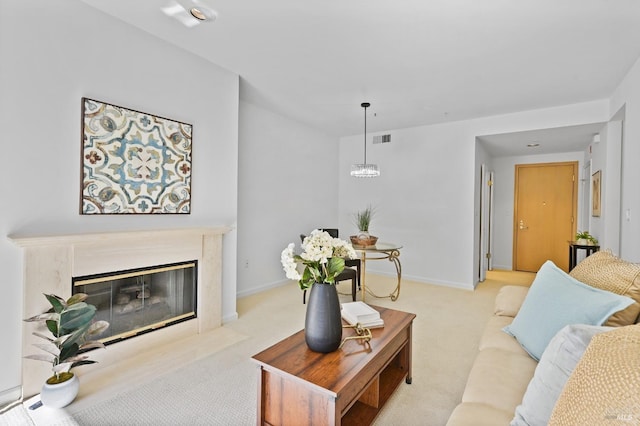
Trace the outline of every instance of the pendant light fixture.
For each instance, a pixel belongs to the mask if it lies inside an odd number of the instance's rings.
[[[364,109],[364,162],[361,164],[353,164],[351,167],[351,176],[358,177],[375,177],[380,176],[380,172],[376,164],[367,164],[366,159],[367,137],[366,127],[367,109],[371,104],[366,102],[361,104]]]

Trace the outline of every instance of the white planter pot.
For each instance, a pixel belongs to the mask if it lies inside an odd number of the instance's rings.
[[[62,408],[70,404],[77,396],[79,389],[79,380],[75,374],[71,379],[61,383],[51,385],[46,383],[43,386],[41,392],[41,402],[46,406],[52,408]]]

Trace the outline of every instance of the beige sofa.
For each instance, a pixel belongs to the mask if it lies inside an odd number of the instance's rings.
[[[534,375],[538,363],[521,345],[517,339],[504,332],[503,328],[513,322],[529,292],[529,287],[517,286],[505,286],[499,292],[496,298],[494,315],[489,319],[479,344],[479,351],[475,359],[468,377],[461,403],[454,409],[446,426],[490,426],[509,425],[513,419],[517,408],[522,402],[528,386]],[[613,287],[605,290],[634,299],[635,303],[626,309],[611,316],[605,326],[624,326],[639,322],[640,302],[640,266],[623,261],[608,252],[602,252],[589,260],[582,261],[572,273],[572,277],[597,288],[610,287],[613,280],[618,283]],[[629,414],[623,412],[619,415],[639,416],[634,420],[640,422],[640,412]],[[637,335],[640,330],[640,326],[631,325],[632,331]],[[623,379],[621,383],[629,383],[628,377]],[[639,386],[637,394],[640,395],[640,383],[635,383]],[[640,382],[636,374],[636,382]],[[583,361],[578,357],[578,363]]]
[[[496,298],[494,315],[489,319],[479,345],[479,350],[468,378],[461,404],[456,407],[446,426],[459,426],[464,425],[487,426],[508,425],[514,416],[515,409],[520,403],[537,365],[536,361],[523,349],[515,338],[503,332],[502,328],[511,323],[519,309],[528,291],[528,287],[506,286],[501,289]]]

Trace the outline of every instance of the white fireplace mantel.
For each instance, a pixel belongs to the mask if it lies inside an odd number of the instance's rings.
[[[222,236],[230,231],[230,227],[192,228],[61,235],[37,236],[26,236],[10,235],[9,239],[24,250],[23,265],[24,299],[23,308],[25,318],[46,311],[49,306],[43,294],[55,294],[66,299],[72,295],[72,277],[119,271],[194,260],[198,261],[198,283],[197,318],[111,345],[105,350],[91,351],[91,359],[98,360],[99,364],[79,368],[78,374],[82,376],[82,368],[94,369],[111,364],[147,348],[214,329],[222,325]],[[29,396],[39,393],[42,383],[51,375],[50,366],[46,363],[29,360],[23,360],[23,395]],[[24,322],[23,327],[23,356],[39,351],[32,346],[38,339],[31,334],[39,324]]]

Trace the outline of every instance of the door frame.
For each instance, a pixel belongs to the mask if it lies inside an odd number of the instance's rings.
[[[486,280],[486,271],[492,270],[492,255],[493,241],[492,234],[493,230],[494,200],[493,185],[494,171],[488,171],[484,162],[480,167],[480,196],[479,221],[480,225],[479,234],[478,278],[480,283]]]

